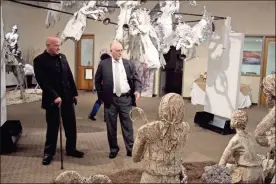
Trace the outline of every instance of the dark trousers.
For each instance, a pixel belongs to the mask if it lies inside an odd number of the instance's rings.
[[[113,103],[109,105],[105,105],[105,115],[107,128],[107,132],[108,140],[110,148],[110,152],[115,152],[119,151],[119,149],[117,139],[117,119],[119,113],[119,118],[120,120],[123,137],[125,144],[126,150],[128,151],[132,151],[133,143],[134,143],[133,132],[133,126],[129,114],[132,108],[132,101],[130,96],[128,95],[118,97],[114,95],[113,98]]]
[[[97,116],[96,115],[99,110],[101,106],[102,102],[100,99],[97,99],[94,105],[90,114],[90,118],[91,117]]]
[[[32,75],[28,75],[24,77],[26,77],[26,80],[24,80],[24,83],[28,83],[24,85],[27,86],[29,89],[32,85],[32,81],[33,77]]]
[[[50,155],[54,155],[56,151],[57,142],[59,129],[60,122],[59,115],[59,109],[57,105],[53,105],[52,107],[46,109],[46,115],[47,127],[46,140],[45,145],[44,154]],[[66,139],[66,150],[67,152],[71,152],[75,150],[76,148],[76,120],[74,106],[72,103],[67,103],[63,101],[61,107],[62,124],[64,128]]]

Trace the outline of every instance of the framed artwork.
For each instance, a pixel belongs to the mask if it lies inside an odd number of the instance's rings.
[[[243,55],[242,64],[253,65],[260,65],[261,63],[261,53],[262,55],[261,51],[243,51]]]

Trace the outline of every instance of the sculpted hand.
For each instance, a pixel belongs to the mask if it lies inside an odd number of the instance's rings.
[[[60,107],[62,102],[62,99],[59,97],[55,99],[54,102],[56,105],[57,103],[59,108]]]
[[[136,92],[134,93],[136,98],[136,103],[140,98],[140,93],[138,92]]]

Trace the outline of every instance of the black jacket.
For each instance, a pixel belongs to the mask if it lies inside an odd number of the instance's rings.
[[[65,55],[63,54],[59,54],[55,56],[51,56],[48,52],[44,51],[43,53],[38,56],[34,60],[34,71],[36,79],[42,90],[43,91],[42,96],[42,108],[46,109],[48,107],[54,105],[54,100],[60,96],[64,102],[73,103],[73,97],[78,95],[77,89],[74,80],[72,73]],[[58,67],[57,62],[60,62]]]
[[[100,61],[98,68],[95,75],[95,86],[98,93],[99,98],[103,100],[105,105],[108,105],[112,103],[113,89],[113,84],[114,86],[113,79],[112,60],[111,58]],[[130,94],[132,98],[132,106],[136,106],[135,96],[134,94],[137,90],[137,92],[141,93],[142,88],[142,84],[138,76],[134,63],[130,61],[123,59],[123,63],[126,73],[128,82],[131,89]]]

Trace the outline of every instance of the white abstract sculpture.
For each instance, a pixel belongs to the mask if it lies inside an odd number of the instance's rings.
[[[163,34],[159,33],[160,37],[161,44],[161,53],[166,54],[169,50],[171,45],[175,45],[173,43],[172,35],[173,37],[173,15],[174,13],[179,11],[179,1],[177,0],[175,1],[163,1],[159,2],[161,7],[160,9],[162,13],[160,17],[157,21],[157,30],[160,30],[162,33]]]
[[[55,11],[51,10],[48,10],[47,13],[46,21],[45,22],[46,28],[52,27],[54,26],[56,22],[60,20],[60,12]],[[49,3],[47,6],[47,8],[49,8],[57,10],[62,10],[62,4],[60,3]]]
[[[86,27],[86,22],[87,16],[91,16],[92,17],[96,20],[98,20],[101,15],[104,14],[104,11],[100,9],[95,9],[96,3],[98,1],[89,1],[88,4],[83,6],[79,11],[75,12],[68,22],[64,30],[61,34],[60,38],[62,43],[68,39],[68,38],[72,39],[76,41],[80,40],[81,37]]]
[[[118,17],[117,27],[116,32],[115,39],[123,44],[124,48],[128,45],[124,44],[128,42],[128,37],[124,33],[128,31],[129,28],[127,27],[129,23],[131,15],[132,12],[134,8],[138,7],[140,5],[140,1],[117,1],[116,3],[120,8],[120,13]]]
[[[182,22],[182,16],[174,14],[179,12],[180,4],[179,0],[169,1],[159,1],[152,11],[144,9],[140,6],[144,3],[140,0],[135,1],[113,1],[120,9],[120,13],[118,17],[116,32],[114,39],[122,43],[123,47],[127,50],[132,59],[145,62],[149,69],[156,69],[166,65],[163,55],[167,53],[171,46],[177,47],[177,50],[181,49],[182,53],[187,55],[186,60],[192,59],[195,55],[195,47],[209,40],[213,35],[212,24],[213,20],[204,7],[204,14],[201,21],[193,27]],[[90,1],[80,8],[68,22],[61,36],[62,43],[68,38],[75,40],[79,40],[86,26],[86,18],[90,16],[97,20],[101,19],[107,12],[111,12],[110,8],[103,8],[109,4],[109,1]],[[61,9],[63,10],[69,7],[75,7],[80,5],[82,1],[61,1]],[[54,14],[48,11],[47,22],[50,22],[51,15],[54,23],[58,20],[58,13]],[[195,0],[189,0],[190,5],[195,6],[197,5]],[[110,24],[110,18],[108,21],[104,21],[104,24]],[[173,22],[174,18],[178,21]],[[47,25],[54,24],[52,23],[47,23]],[[178,24],[175,27],[174,24]]]
[[[7,33],[5,36],[5,40],[7,41],[8,45],[8,47],[12,53],[12,54],[16,54],[16,52],[18,48],[18,44],[17,44],[19,37],[18,32],[17,34],[18,27],[17,29],[17,25],[15,25],[12,27],[12,31]]]
[[[144,61],[147,61],[147,65],[149,69],[155,68],[159,68],[160,67],[159,56],[159,52],[153,43],[150,36],[152,36],[155,40],[159,40],[158,39],[157,35],[154,29],[151,25],[150,22],[150,18],[146,9],[138,9],[133,13],[130,21],[133,28],[131,34],[135,36],[139,36],[143,47],[141,52],[140,53],[140,57],[144,56]]]
[[[12,28],[12,31],[10,32],[5,35],[5,40],[2,53],[3,52],[6,70],[8,73],[12,71],[17,80],[18,84],[19,87],[20,85],[20,90],[21,100],[22,98],[24,102],[25,100],[25,94],[23,84],[24,78],[23,63],[23,59],[21,54],[21,50],[19,49],[18,42],[19,36],[17,32],[18,29],[16,25],[15,24]]]

